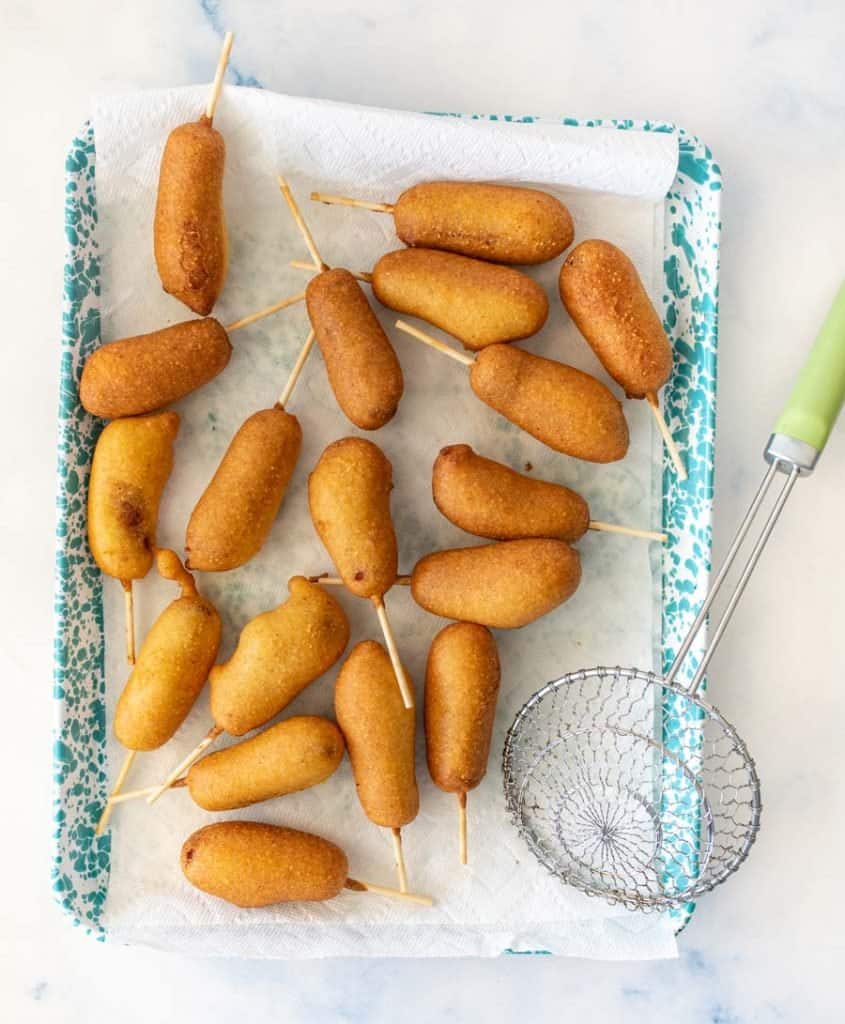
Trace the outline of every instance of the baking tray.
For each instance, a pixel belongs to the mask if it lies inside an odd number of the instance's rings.
[[[88,549],[86,523],[87,484],[94,447],[103,424],[80,407],[78,382],[85,359],[100,343],[100,264],[97,245],[96,152],[93,126],[87,122],[73,141],[66,158],[65,211],[66,238],[62,322],[57,479],[57,528],[54,655],[55,727],[53,749],[54,787],[54,842],[52,884],[55,898],[74,924],[101,941],[107,937],[102,918],[110,877],[110,834],[95,838],[95,826],[108,792],[106,736],[102,577]],[[696,137],[671,124],[628,120],[610,121],[563,118],[563,125],[672,133],[678,138],[679,158],[676,178],[664,201],[663,321],[675,350],[674,373],[664,392],[666,419],[687,460],[689,480],[680,485],[667,459],[664,463],[662,525],[670,540],[664,545],[662,575],[662,654],[664,669],[670,665],[694,609],[705,595],[710,568],[718,322],[718,291],[721,173],[708,147]],[[669,747],[680,723],[673,703],[661,708],[664,741]],[[679,929],[689,921],[693,905],[670,912]],[[534,123],[534,117],[438,114]],[[685,668],[692,671],[706,640],[701,636]],[[697,810],[693,799],[689,814],[690,837],[697,836]],[[689,871],[695,870],[695,843],[691,844]]]

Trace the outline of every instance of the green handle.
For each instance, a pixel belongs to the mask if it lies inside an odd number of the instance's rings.
[[[774,433],[786,435],[799,440],[818,450],[822,450],[845,401],[845,284],[837,295],[795,384],[785,406],[774,427]]]

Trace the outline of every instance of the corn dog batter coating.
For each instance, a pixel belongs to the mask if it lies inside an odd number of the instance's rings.
[[[341,732],[333,722],[317,716],[296,716],[284,720],[237,744],[205,756],[191,767],[187,779],[187,784],[192,800],[205,810],[216,811],[235,809],[309,788],[323,782],[335,772],[343,757],[345,746]]]
[[[184,570],[175,552],[161,549],[156,556],[158,570],[163,577],[177,581],[183,593],[161,613],[146,636],[133,669],[118,702],[114,723],[115,735],[127,749],[146,751],[158,748],[170,739],[182,723],[193,706],[217,657],[221,635],[221,620],[214,606],[197,592],[193,577]]]
[[[197,121],[181,125],[170,133],[162,156],[154,224],[154,254],[163,288],[201,316],[208,316],[223,288],[227,270],[228,248],[222,197],[225,150],[224,138],[204,115]]]
[[[376,445],[364,439],[349,437],[330,444],[323,453],[308,481],[309,506],[314,526],[348,589],[359,597],[381,597],[395,583],[398,559],[396,538],[390,512],[390,493],[393,487],[391,463]]]
[[[419,248],[393,251],[381,257],[373,269],[373,291],[379,301],[393,310],[421,318],[458,338],[467,350],[478,351],[489,345],[527,338],[540,330],[547,318],[549,309],[547,296],[541,287],[521,271],[447,252]]]
[[[179,428],[179,416],[171,411],[149,416],[116,420],[106,426],[99,437],[92,462],[88,498],[88,538],[93,557],[104,574],[123,580],[142,579],[152,566],[160,501],[173,464],[173,444]]]
[[[154,411],[181,398],[202,386],[219,374],[228,364],[232,350],[226,331],[216,319],[206,318],[176,324],[164,329],[107,343],[91,354],[84,365],[79,391],[81,403],[88,412],[106,419],[137,415]]]
[[[556,257],[570,245],[575,234],[572,219],[566,207],[554,197],[539,190],[515,186],[453,181],[437,181],[413,186],[400,195],[393,210],[396,233],[406,245],[451,251],[471,257],[507,264],[538,264]]]
[[[290,596],[283,604],[252,619],[242,630],[235,652],[229,660],[213,669],[210,674],[211,710],[216,724],[231,735],[240,736],[266,723],[283,709],[308,685],[330,668],[340,657],[349,640],[349,624],[341,605],[325,588],[308,582],[303,576],[291,577],[288,585]]]
[[[593,349],[607,371],[623,387],[629,398],[642,398],[659,390],[671,375],[673,363],[672,349],[659,317],[631,260],[616,246],[601,240],[587,240],[578,245],[563,264],[559,278],[559,288],[562,301],[577,327]]]
[[[470,369],[471,388],[481,400],[552,449],[588,461],[605,463],[622,459],[628,451],[629,435],[621,404],[609,390],[594,377],[570,366],[534,355],[514,347],[497,345],[480,352]]]
[[[341,668],[335,688],[335,712],[348,748],[359,798],[366,815],[376,825],[397,829],[415,819],[419,809],[419,796],[415,773],[415,711],[404,707],[390,659],[383,647],[375,641],[365,641],[355,646]]]
[[[464,793],[476,787],[486,774],[500,681],[500,667],[495,641],[489,630],[477,624],[458,622],[447,626],[437,634],[431,646],[427,664],[425,698],[425,726],[427,761],[431,778],[440,789],[449,792]]]
[[[187,527],[185,544],[189,568],[207,571],[222,571],[235,568],[249,561],[263,546],[281,505],[300,452],[302,433],[298,418],[277,407],[256,412],[244,422],[233,438],[214,475],[193,511]]]
[[[581,575],[580,560],[576,551],[563,541],[548,539],[524,539],[431,553],[420,560],[413,570],[411,582],[412,595],[419,605],[433,614],[459,621],[473,622],[493,628],[517,628],[532,622],[567,600],[577,589]]]
[[[181,852],[181,867],[188,881],[203,892],[244,908],[257,907],[292,901],[317,901],[330,899],[340,892],[347,878],[348,864],[345,853],[334,844],[316,835],[288,828],[250,821],[225,821],[206,826],[193,833],[184,843]]]
[[[434,464],[432,476],[433,498],[440,512],[455,525],[474,535],[496,540],[504,540],[537,537],[557,538],[573,544],[589,529],[590,513],[586,501],[574,491],[564,486],[525,476],[500,463],[476,454],[469,445],[453,445],[441,450]]]
[[[325,362],[330,384],[341,409],[353,424],[364,430],[376,430],[392,419],[396,412],[403,392],[403,375],[397,356],[359,284],[348,270],[332,269],[318,275],[310,281],[306,289],[306,301],[309,317]]]

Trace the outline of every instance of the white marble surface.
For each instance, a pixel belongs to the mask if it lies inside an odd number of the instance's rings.
[[[836,431],[817,476],[800,486],[712,669],[712,695],[747,738],[764,779],[764,829],[745,870],[701,903],[675,962],[613,965],[526,957],[495,961],[271,963],[206,961],[92,943],[71,929],[52,904],[49,889],[49,763],[54,426],[61,263],[62,158],[67,140],[86,115],[92,91],[187,83],[206,77],[222,23],[238,32],[234,66],[240,78],[283,91],[403,108],[662,118],[679,122],[709,141],[724,173],[716,548],[722,551],[761,471],[760,449],[802,354],[843,274],[845,146],[845,15],[838,0],[812,3],[524,4],[371,0],[367,5],[327,0],[320,3],[182,2],[110,3],[1,0],[0,65],[5,124],[2,167],[5,392],[0,460],[0,518],[6,550],[0,606],[0,673],[8,712],[1,757],[6,783],[0,942],[0,987],[4,1020],[33,1021],[234,1019],[238,1015],[297,1022],[555,1019],[698,1022],[841,1021],[843,1012],[840,866],[845,858],[845,786],[841,770],[841,724],[845,710],[841,526],[845,495],[845,423]]]

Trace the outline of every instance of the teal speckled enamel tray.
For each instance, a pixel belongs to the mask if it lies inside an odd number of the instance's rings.
[[[101,575],[88,549],[86,527],[87,484],[93,451],[102,423],[82,410],[77,385],[85,358],[100,344],[100,269],[96,234],[97,220],[94,128],[87,124],[72,144],[66,160],[65,227],[66,231],[59,417],[55,625],[54,851],[52,883],[56,898],[75,924],[99,938],[105,938],[102,916],[110,875],[110,834],[95,838],[95,825],[107,795],[104,647]],[[721,176],[709,150],[699,139],[670,124],[627,121],[578,121],[566,118],[564,124],[589,127],[612,124],[616,129],[675,133],[679,141],[678,173],[665,201],[663,317],[675,351],[674,375],[665,390],[665,416],[688,465],[689,481],[680,485],[667,459],[664,467],[663,528],[670,538],[663,552],[663,667],[670,665],[692,613],[705,595],[710,567],[718,317],[718,286]],[[664,740],[669,744],[675,707],[664,708]],[[690,836],[697,836],[697,809],[690,803]],[[672,912],[680,928],[685,924],[693,908]],[[686,667],[693,669],[705,638],[701,637]],[[689,871],[695,872],[695,857],[691,853]]]

